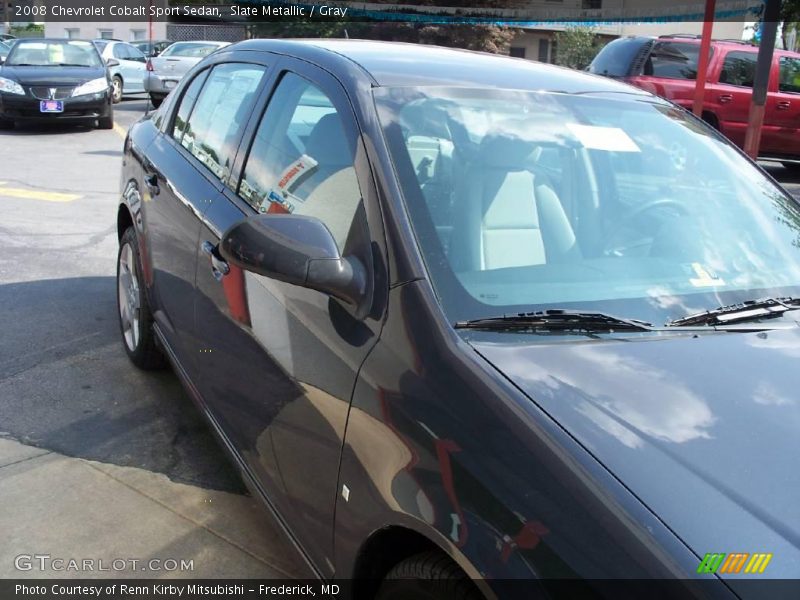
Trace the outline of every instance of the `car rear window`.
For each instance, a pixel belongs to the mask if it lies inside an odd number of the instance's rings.
[[[161,56],[186,57],[203,58],[219,48],[219,46],[215,44],[180,43],[179,43],[175,43],[165,50]]]
[[[643,73],[650,76],[674,79],[694,80],[697,76],[700,44],[683,42],[665,41],[658,41],[654,46],[649,58],[645,63]],[[709,54],[709,59],[713,54],[713,46]]]
[[[646,51],[646,47],[652,44],[652,40],[645,38],[619,38],[606,45],[591,63],[588,69],[590,73],[613,77],[623,77],[634,74],[634,64],[642,53]]]

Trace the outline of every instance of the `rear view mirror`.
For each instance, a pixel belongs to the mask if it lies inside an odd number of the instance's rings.
[[[109,68],[114,67],[120,66],[120,62],[116,59],[112,58],[108,58],[106,62],[106,63]]]
[[[354,257],[341,257],[333,236],[324,224],[314,217],[288,214],[264,214],[247,218],[231,227],[223,236],[219,247],[221,255],[230,263],[248,271],[292,284],[326,293],[355,307],[357,313],[361,313],[368,298],[367,272],[361,262]]]

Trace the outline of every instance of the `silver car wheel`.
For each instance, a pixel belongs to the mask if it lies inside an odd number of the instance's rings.
[[[123,88],[122,81],[117,77],[112,78],[112,99],[114,103],[118,103],[122,100]]]
[[[120,317],[124,339],[129,351],[135,351],[139,343],[140,336],[140,297],[138,279],[136,275],[135,258],[133,250],[129,243],[126,243],[120,252],[118,270],[118,302]]]

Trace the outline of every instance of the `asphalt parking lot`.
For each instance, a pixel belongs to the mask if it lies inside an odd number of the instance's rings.
[[[117,244],[115,222],[122,140],[126,129],[147,109],[145,100],[127,100],[116,108],[117,127],[110,131],[73,127],[27,127],[0,133],[0,304],[0,507],[0,532],[0,577],[110,576],[107,571],[20,570],[19,555],[102,560],[154,558],[193,561],[192,571],[143,571],[130,566],[111,574],[136,577],[302,577],[308,575],[263,509],[251,498],[175,377],[169,371],[148,375],[132,369],[119,342],[114,281]],[[800,199],[800,174],[766,162],[764,166]]]
[[[120,345],[115,302],[116,229],[115,224],[122,142],[126,130],[146,109],[147,101],[133,99],[116,106],[116,129],[105,131],[70,126],[48,127],[30,126],[0,133],[0,304],[0,506],[0,532],[0,577],[75,577],[119,575],[129,577],[301,577],[307,575],[265,511],[252,499],[171,371],[147,375],[132,368]],[[107,568],[113,559],[194,561],[191,570],[144,569],[129,562],[124,570],[78,572],[40,568],[16,557],[36,554],[68,559],[103,559]]]

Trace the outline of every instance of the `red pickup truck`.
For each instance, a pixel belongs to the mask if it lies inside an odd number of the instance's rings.
[[[627,37],[614,40],[601,50],[587,69],[593,73],[617,78],[672,101],[688,110],[692,108],[701,39],[691,36],[676,36],[657,37]],[[738,146],[743,147],[748,119],[758,51],[758,47],[743,42],[714,40],[711,45],[702,118],[719,130]],[[800,167],[800,54],[776,49],[773,57],[759,157],[782,161],[787,166]]]

